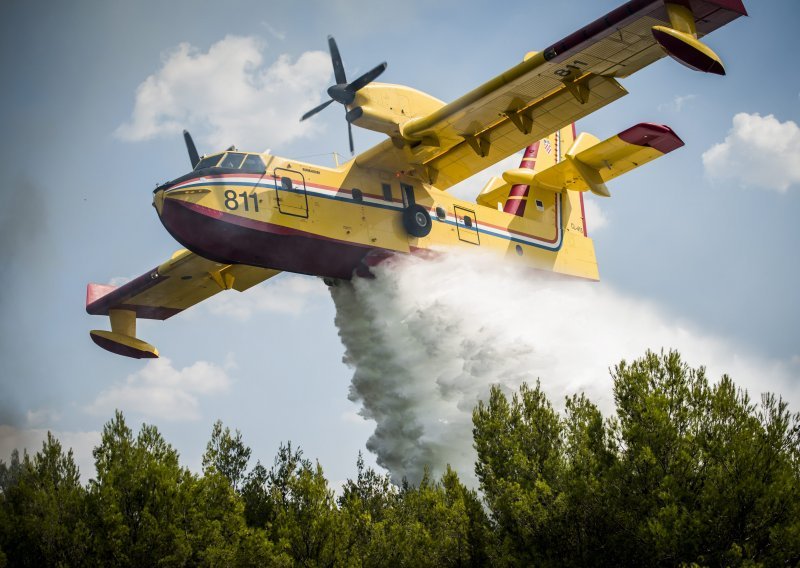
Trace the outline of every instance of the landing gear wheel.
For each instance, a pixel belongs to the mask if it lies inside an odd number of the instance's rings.
[[[419,238],[425,237],[430,233],[432,226],[431,218],[429,212],[425,208],[418,204],[414,204],[403,210],[403,225],[406,231],[412,236]]]

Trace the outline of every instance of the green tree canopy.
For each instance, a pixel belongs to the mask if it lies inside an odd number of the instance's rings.
[[[512,565],[636,565],[673,566],[684,563],[707,565],[738,565],[755,562],[773,566],[800,563],[800,415],[790,415],[786,402],[767,393],[758,406],[725,375],[717,384],[710,384],[703,368],[691,369],[675,351],[658,354],[650,352],[632,363],[621,362],[612,373],[617,414],[607,420],[585,396],[566,398],[564,417],[557,414],[539,387],[523,387],[509,400],[499,388],[493,388],[488,402],[479,404],[474,413],[474,435],[478,458],[476,470],[493,521],[502,556]]]
[[[241,433],[237,429],[233,435],[228,427],[223,428],[222,422],[218,419],[214,424],[211,436],[202,459],[203,472],[207,472],[212,468],[224,476],[236,491],[239,487],[239,483],[244,479],[246,470],[251,454],[251,449],[243,443]]]

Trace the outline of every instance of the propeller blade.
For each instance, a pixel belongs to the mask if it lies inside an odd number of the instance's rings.
[[[352,130],[352,125],[349,121],[348,124],[349,147],[351,152],[351,155],[354,155],[354,144]]]
[[[334,101],[333,99],[329,99],[329,100],[319,105],[306,113],[301,117],[300,122],[314,115],[324,109]]]
[[[384,72],[387,67],[387,63],[383,62],[371,70],[365,73],[347,85],[347,90],[355,93],[366,85],[371,82]]]
[[[192,138],[190,134],[187,130],[183,130],[183,134],[185,142],[189,155],[192,168],[196,167],[200,160],[198,152]]]
[[[333,65],[335,79],[337,84],[346,84],[347,82],[345,71],[338,47],[333,36],[328,35],[329,48]]]

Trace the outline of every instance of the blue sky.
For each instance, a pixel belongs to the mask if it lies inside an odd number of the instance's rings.
[[[155,422],[191,467],[197,468],[214,419],[241,430],[257,457],[270,462],[280,441],[290,439],[320,461],[333,481],[349,476],[375,425],[356,416],[360,406],[346,399],[353,370],[341,361],[345,351],[334,324],[335,309],[326,288],[316,280],[285,275],[238,298],[222,297],[165,322],[142,322],[139,332],[168,358],[157,366],[105,354],[90,342],[88,329],[107,327],[107,321],[84,314],[85,283],[134,277],[163,261],[178,247],[162,227],[151,206],[152,187],[190,169],[179,130],[185,126],[195,134],[201,154],[230,145],[329,164],[331,151],[347,154],[346,126],[340,109],[331,107],[302,126],[296,118],[319,102],[332,78],[325,37],[336,36],[349,74],[353,77],[386,59],[390,65],[380,80],[410,85],[448,102],[516,63],[528,51],[541,49],[617,6],[619,1],[465,3],[452,1],[395,3],[351,1],[317,2],[79,2],[48,5],[11,0],[0,25],[0,125],[4,134],[0,156],[2,277],[0,341],[0,459],[15,445],[37,446],[44,430],[51,429],[75,447],[85,476],[91,475],[89,450],[115,406],[123,408],[132,423]],[[797,411],[800,302],[797,291],[800,197],[800,81],[796,69],[800,7],[794,0],[749,1],[750,14],[706,38],[727,65],[727,77],[705,76],[665,59],[623,82],[631,94],[577,124],[602,139],[642,120],[668,124],[685,140],[686,147],[611,184],[611,200],[590,199],[588,228],[595,241],[603,287],[619,298],[651,307],[673,327],[724,345],[709,362],[699,352],[691,362],[720,369],[779,369],[776,381],[742,378],[753,389],[782,387]],[[357,151],[381,140],[378,134],[355,129]],[[619,358],[609,352],[607,362],[594,357],[591,372],[602,372]],[[457,190],[461,196],[478,191],[487,174]],[[750,363],[728,367],[723,353],[734,354]],[[610,333],[600,323],[595,336]]]

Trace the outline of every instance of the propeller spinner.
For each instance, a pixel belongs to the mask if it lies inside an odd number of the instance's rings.
[[[388,67],[385,61],[351,82],[347,82],[346,74],[338,47],[333,37],[328,35],[328,40],[336,84],[326,89],[330,99],[307,112],[299,119],[302,121],[316,114],[328,106],[334,101],[346,106],[350,104],[355,100],[356,92],[377,78]],[[345,108],[348,127],[348,133],[350,152],[354,155],[354,147],[351,122],[347,117],[347,109]]]

